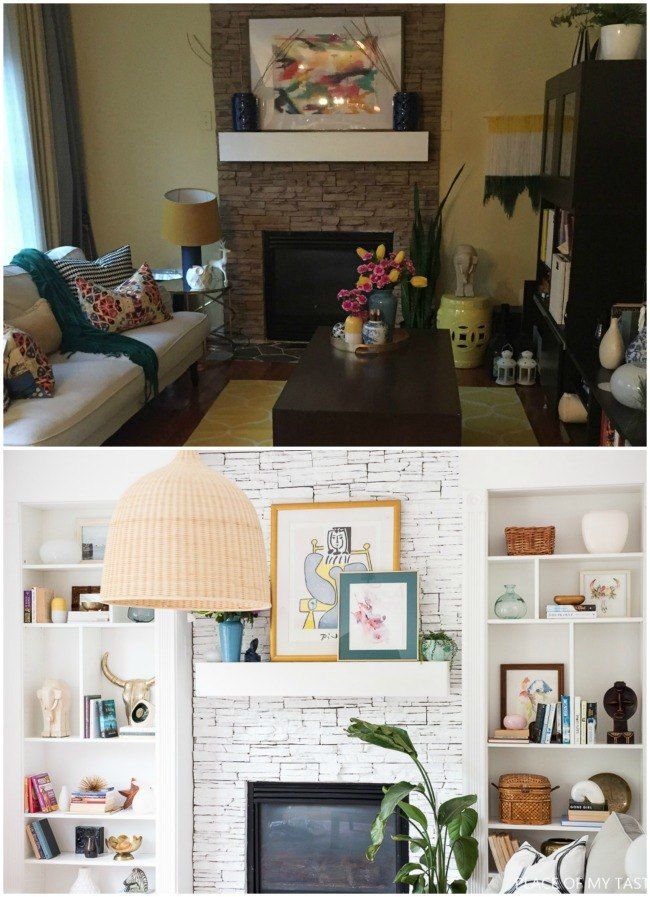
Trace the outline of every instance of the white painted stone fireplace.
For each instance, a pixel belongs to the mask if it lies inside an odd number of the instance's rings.
[[[460,660],[457,656],[452,672],[449,698],[356,697],[194,697],[194,889],[200,891],[246,893],[246,786],[248,781],[311,782],[388,782],[413,776],[414,767],[399,755],[349,739],[344,731],[352,716],[407,726],[436,788],[447,798],[462,789]],[[458,482],[458,454],[453,452],[339,451],[318,452],[317,461],[309,451],[207,453],[203,459],[217,471],[226,474],[245,490],[259,512],[268,541],[271,503],[295,501],[338,501],[396,497],[402,501],[401,566],[419,571],[421,620],[423,629],[443,628],[459,640],[461,624],[461,504]],[[216,626],[209,620],[194,623],[194,662],[202,662],[217,644]],[[264,614],[244,638],[258,637],[263,662],[269,658],[268,614]],[[328,675],[328,664],[313,663],[306,674],[322,679]]]

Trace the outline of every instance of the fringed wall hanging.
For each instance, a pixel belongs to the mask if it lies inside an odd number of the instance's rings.
[[[486,116],[488,132],[484,197],[484,206],[491,198],[496,198],[501,204],[507,216],[511,219],[519,195],[527,190],[534,210],[539,210],[539,185],[541,164],[543,116],[539,115],[499,115]]]

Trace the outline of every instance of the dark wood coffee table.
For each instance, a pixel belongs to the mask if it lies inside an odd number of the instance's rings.
[[[320,326],[273,407],[273,445],[279,446],[458,446],[461,442],[461,408],[449,332],[413,330],[403,348],[377,356],[362,359],[331,347],[329,328]]]

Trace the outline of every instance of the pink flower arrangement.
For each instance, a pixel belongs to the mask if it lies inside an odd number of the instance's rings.
[[[340,290],[337,296],[342,302],[342,308],[347,314],[367,318],[367,296],[374,290],[391,289],[401,281],[408,280],[414,287],[427,287],[427,278],[415,274],[415,266],[403,250],[386,254],[386,247],[382,244],[372,253],[360,247],[356,251],[362,263],[357,268],[359,277],[354,288]]]

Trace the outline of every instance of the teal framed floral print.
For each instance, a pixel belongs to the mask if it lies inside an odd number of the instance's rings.
[[[340,577],[339,648],[339,660],[418,660],[419,621],[418,598],[418,574],[412,571],[396,571],[392,572],[358,572],[342,573]]]

